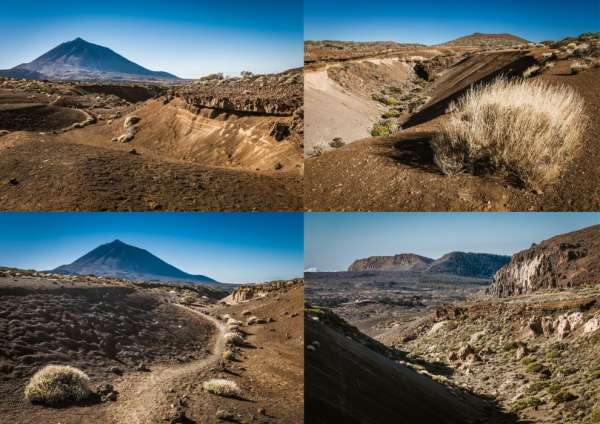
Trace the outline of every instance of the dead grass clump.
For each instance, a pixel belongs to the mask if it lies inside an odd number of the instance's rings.
[[[466,171],[476,173],[505,172],[525,187],[540,188],[556,179],[562,169],[572,158],[578,149],[587,122],[583,98],[568,86],[549,86],[540,81],[506,80],[501,78],[486,86],[482,86],[469,90],[464,97],[451,104],[448,110],[452,114],[442,126],[442,131],[433,139],[434,160],[443,173],[450,175]]]
[[[241,397],[241,390],[235,382],[223,379],[210,379],[212,380],[205,381],[202,386],[207,392],[217,395],[227,397],[237,398]]]
[[[235,352],[234,352],[230,350],[225,350],[222,355],[223,359],[228,360],[235,360],[236,358]]]
[[[525,78],[529,78],[538,75],[541,69],[541,67],[537,65],[535,65],[528,67],[523,73],[523,77]]]
[[[589,67],[587,64],[583,63],[575,63],[570,66],[570,68],[571,74],[575,75],[584,70],[588,69]]]
[[[241,345],[243,342],[243,338],[237,333],[233,332],[229,332],[224,335],[225,342],[228,344],[237,345]]]
[[[78,402],[87,398],[91,393],[89,386],[89,378],[85,373],[78,369],[70,366],[65,366],[49,365],[35,373],[28,384],[25,389],[25,395],[28,400],[33,403],[40,403],[50,405],[62,404],[68,402]]]

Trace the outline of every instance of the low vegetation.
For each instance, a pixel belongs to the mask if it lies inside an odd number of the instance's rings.
[[[380,136],[388,136],[392,134],[396,131],[396,125],[392,120],[388,119],[384,119],[374,124],[370,132],[371,136],[375,137]]]
[[[241,390],[235,382],[224,379],[212,379],[203,383],[202,388],[208,392],[219,396],[237,398],[241,397]]]
[[[85,373],[78,369],[70,366],[49,365],[34,374],[29,383],[25,389],[25,396],[30,402],[51,405],[63,404],[71,402],[78,402],[87,398],[91,393],[89,386],[89,378]]]
[[[231,332],[224,334],[224,339],[227,344],[237,345],[241,345],[243,342],[243,338],[237,333]]]
[[[587,122],[583,98],[571,88],[564,86],[549,86],[540,81],[506,80],[500,78],[488,86],[479,87],[469,90],[464,97],[451,104],[448,110],[452,115],[442,126],[442,131],[433,139],[434,158],[437,165],[446,174],[451,175],[463,172],[481,173],[504,172],[526,187],[539,188],[557,179],[563,167],[573,158],[579,147]]]

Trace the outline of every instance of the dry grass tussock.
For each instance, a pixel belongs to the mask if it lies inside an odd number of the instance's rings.
[[[229,333],[224,334],[224,339],[227,345],[228,344],[237,345],[241,345],[243,342],[243,338],[237,333],[233,332],[229,332]]]
[[[212,380],[205,381],[202,386],[204,389],[210,393],[215,394],[220,396],[237,398],[241,397],[241,390],[235,382],[223,379],[210,379]]]
[[[587,123],[583,97],[567,86],[551,86],[540,81],[508,80],[500,78],[489,85],[475,88],[468,91],[465,96],[450,105],[448,112],[452,113],[432,143],[436,163],[443,173],[450,175],[467,171],[475,173],[505,172],[525,187],[540,188],[554,181],[560,174],[562,168],[573,158],[581,144],[581,139]]]
[[[49,365],[34,374],[29,383],[25,389],[25,396],[31,402],[51,405],[62,404],[68,402],[77,402],[86,399],[91,393],[89,386],[89,378],[85,373],[78,369],[70,366],[65,366]]]

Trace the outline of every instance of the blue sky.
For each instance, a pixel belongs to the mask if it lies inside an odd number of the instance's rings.
[[[229,283],[251,283],[298,277],[303,274],[303,224],[302,213],[191,213],[187,214],[167,213],[0,213],[0,265],[29,269],[47,270],[71,262],[99,245],[118,239],[124,242],[147,250],[169,263],[189,273],[206,275],[219,281]]]
[[[34,59],[59,44],[80,37],[90,42],[108,47],[137,63],[152,70],[167,71],[186,78],[194,78],[213,72],[236,74],[243,70],[261,73],[280,71],[303,65],[303,35],[302,0],[262,0],[258,1],[230,0],[226,2],[178,0],[77,1],[61,0],[31,2],[4,0],[1,7],[0,22],[0,69],[9,68]]]
[[[414,253],[433,258],[437,258],[450,251],[460,251],[511,255],[529,247],[533,243],[564,233],[600,223],[600,213],[345,213],[341,214],[323,213],[305,214],[305,267],[327,271],[344,270],[356,259],[370,256]]]
[[[305,0],[305,39],[312,40],[332,39],[337,40],[372,41],[378,40],[438,44],[473,32],[494,33],[511,33],[532,41],[541,41],[547,39],[558,39],[579,34],[583,32],[600,31],[600,1],[596,0],[517,0],[492,0],[488,1],[472,0],[451,1],[443,0],[413,1],[365,0],[348,0],[341,2],[334,0]]]

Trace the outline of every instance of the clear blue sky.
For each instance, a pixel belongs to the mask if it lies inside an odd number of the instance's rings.
[[[28,1],[2,0],[0,17],[0,69],[9,68],[34,59],[59,44],[80,37],[92,43],[103,45],[149,69],[170,72],[182,77],[193,78],[212,72],[239,73],[242,69],[264,74],[303,65],[303,37],[302,0],[229,0],[225,2],[213,1],[170,0],[82,1],[78,0]]]
[[[71,262],[99,245],[118,239],[124,242],[147,250],[169,263],[189,273],[206,275],[219,281],[229,283],[255,283],[303,276],[303,221],[301,213],[191,213],[187,214],[165,213],[0,213],[0,265],[29,269],[46,270]]]
[[[305,39],[310,40],[332,39],[337,40],[372,41],[376,40],[438,44],[458,37],[476,32],[491,33],[511,33],[532,41],[541,41],[547,39],[558,39],[579,34],[583,32],[600,31],[600,0],[492,0],[488,1],[474,0],[449,1],[445,0],[410,1],[369,0],[347,0],[343,2],[335,0],[305,0]]]
[[[533,243],[564,233],[600,223],[600,213],[345,213],[341,214],[323,213],[305,214],[305,268],[317,268],[324,271],[345,270],[353,260],[370,256],[414,253],[433,258],[437,258],[450,251],[460,251],[511,255],[529,247]]]

